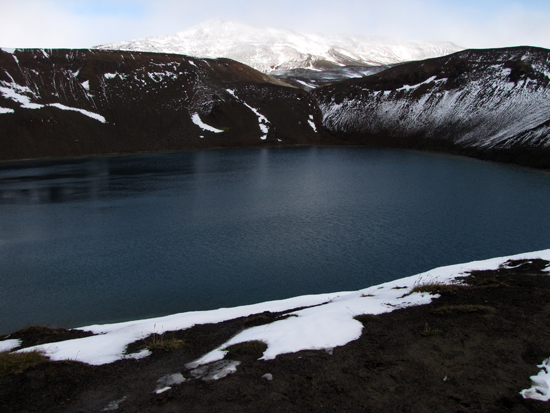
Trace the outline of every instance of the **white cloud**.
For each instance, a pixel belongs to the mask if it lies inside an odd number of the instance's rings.
[[[527,8],[516,3],[505,4],[506,2],[488,8],[484,6],[485,2],[479,2],[479,5],[474,4],[467,7],[431,4],[418,15],[415,25],[403,24],[404,32],[404,37],[428,40],[449,40],[468,48],[481,48],[529,45],[543,47],[550,47],[550,33],[547,29],[547,22],[550,17],[550,5],[543,9]],[[405,16],[399,16],[399,21],[405,21]],[[396,26],[395,31],[400,31]]]
[[[89,47],[97,43],[107,42],[114,38],[122,37],[126,38],[125,33],[140,37],[139,20],[134,17],[126,17],[119,15],[91,14],[87,15],[79,13],[71,7],[67,7],[67,1],[44,0],[20,0],[16,2],[2,1],[0,19],[0,44],[4,47]]]
[[[0,0],[0,47],[88,47],[99,44],[183,31],[196,24],[217,17],[261,25],[289,28],[299,31],[333,32],[367,35],[383,35],[411,39],[452,41],[464,47],[499,47],[526,44],[550,48],[550,32],[546,27],[550,18],[550,4],[543,2],[482,1],[464,0],[459,2],[427,0],[380,0],[302,1],[281,0],[277,2],[261,0],[240,0],[232,2],[217,0],[190,1],[186,0],[113,0],[109,1],[73,0]]]

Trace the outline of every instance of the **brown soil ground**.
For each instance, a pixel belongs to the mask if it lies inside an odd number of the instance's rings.
[[[332,351],[306,351],[282,355],[271,361],[256,360],[262,354],[253,349],[231,356],[242,362],[235,373],[217,381],[189,380],[159,395],[153,393],[158,379],[167,374],[180,372],[190,378],[186,365],[248,326],[269,322],[279,315],[266,313],[217,324],[196,326],[188,330],[168,334],[185,341],[185,345],[174,351],[159,351],[142,360],[122,360],[105,366],[91,366],[76,362],[45,362],[20,373],[0,376],[0,412],[89,412],[108,411],[133,412],[363,412],[550,412],[550,403],[523,399],[518,392],[531,386],[530,376],[538,373],[537,365],[550,355],[550,277],[540,272],[547,262],[535,262],[522,265],[515,269],[477,272],[467,279],[470,286],[441,291],[443,295],[430,304],[401,310],[362,320],[365,329],[359,339]],[[12,334],[24,338],[25,346],[44,339],[47,335],[58,336],[72,333],[33,329]],[[269,372],[274,377],[270,382],[261,376]],[[132,351],[145,344],[141,342],[132,344]],[[463,305],[486,306],[472,308]]]

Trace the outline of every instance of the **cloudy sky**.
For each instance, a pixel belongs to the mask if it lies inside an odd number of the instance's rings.
[[[550,0],[517,1],[505,0],[323,0],[240,0],[236,1],[218,0],[0,0],[0,47],[85,48],[101,44],[183,31],[195,25],[217,17],[264,26],[280,27],[303,32],[338,33],[395,37],[414,40],[430,40],[451,41],[466,48],[479,48],[528,45],[550,48]]]

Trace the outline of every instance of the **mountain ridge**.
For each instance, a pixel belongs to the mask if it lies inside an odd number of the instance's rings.
[[[0,132],[2,138],[0,160],[172,151],[229,147],[276,147],[300,145],[352,145],[412,149],[457,154],[542,168],[550,167],[550,50],[526,46],[512,48],[467,50],[441,57],[399,64],[380,71],[373,71],[362,77],[327,84],[311,90],[290,85],[238,62],[227,59],[202,59],[172,54],[96,50],[24,49],[0,52]]]
[[[310,34],[269,27],[259,27],[221,19],[214,19],[192,27],[187,30],[173,34],[100,45],[94,48],[101,49],[171,53],[210,58],[226,57],[238,61],[266,73],[276,70],[286,70],[300,68],[327,69],[349,65],[378,66],[428,58],[447,54],[463,49],[449,42],[431,42],[402,40],[380,37]]]

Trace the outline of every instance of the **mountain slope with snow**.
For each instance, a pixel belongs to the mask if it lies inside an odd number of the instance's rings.
[[[175,34],[161,36],[101,45],[95,48],[102,49],[171,53],[210,58],[226,57],[243,63],[265,73],[275,70],[285,70],[297,68],[310,68],[325,69],[350,65],[379,66],[446,55],[463,49],[449,42],[429,42],[400,40],[389,38],[358,36],[307,34],[282,29],[257,27],[230,21],[215,19]]]
[[[0,160],[17,159],[216,148],[303,145],[351,145],[404,148],[447,152],[550,169],[550,50],[530,47],[502,49],[468,50],[442,57],[400,64],[386,69],[352,66],[321,72],[301,69],[282,79],[294,82],[294,86],[230,59],[201,59],[172,54],[95,50],[53,50],[31,49],[0,51],[0,134],[2,138]],[[359,77],[338,82],[339,78]]]
[[[344,144],[436,150],[478,156],[482,158],[509,161],[536,166],[550,167],[550,50],[531,47],[517,47],[504,49],[468,50],[444,57],[403,64],[364,78],[348,80],[318,88],[312,91],[323,113],[323,125]]]
[[[96,50],[63,50],[21,49],[6,52],[0,49],[0,160],[142,152],[168,151],[207,148],[319,143],[320,113],[311,96],[305,91],[290,86],[240,63],[226,59],[199,59],[179,55]]]

